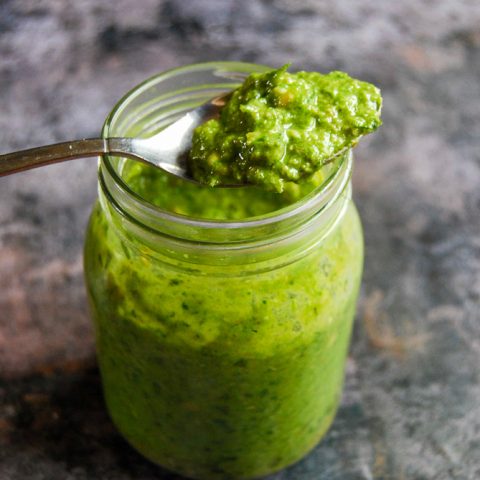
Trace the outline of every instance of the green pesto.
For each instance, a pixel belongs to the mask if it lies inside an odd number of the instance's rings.
[[[227,264],[213,269],[207,262],[193,265],[160,245],[155,252],[123,229],[121,219],[101,192],[102,203],[97,204],[90,218],[85,247],[85,277],[96,328],[98,357],[108,409],[116,426],[136,449],[151,460],[185,476],[205,480],[228,480],[253,478],[269,474],[299,460],[320,440],[333,420],[341,393],[345,362],[361,275],[363,259],[362,233],[357,211],[349,199],[345,212],[325,238],[298,260],[290,250],[280,262],[273,254],[258,272],[248,274]],[[221,115],[223,120],[230,118],[234,126],[250,119],[263,135],[249,140],[261,154],[249,156],[252,178],[229,163],[240,146],[226,137],[211,178],[225,178],[225,173],[259,185],[230,189],[187,183],[146,165],[127,161],[121,175],[135,195],[169,212],[205,219],[236,220],[267,214],[290,205],[327,180],[336,165],[319,168],[330,153],[353,142],[380,122],[372,117],[369,123],[351,103],[379,105],[374,87],[356,83],[339,72],[323,76],[301,72],[293,76],[283,69],[270,73],[271,85],[266,104],[261,75],[250,76]],[[285,129],[284,119],[294,114],[293,104],[301,114],[295,122],[295,128]],[[208,123],[199,134],[215,145],[218,139],[208,133],[214,124]],[[329,79],[320,90],[326,92],[330,83],[332,99],[326,100],[315,85]],[[250,98],[244,110],[235,108],[236,96]],[[276,98],[290,107],[283,109],[268,106]],[[322,113],[321,98],[332,107],[329,114]],[[274,149],[288,148],[292,155],[280,156]],[[325,135],[316,128],[304,128],[322,122]],[[314,121],[307,122],[308,100]]]
[[[271,270],[244,276],[226,266],[220,276],[203,273],[201,264],[195,272],[189,271],[179,260],[177,268],[151,257],[142,245],[126,240],[108,220],[99,204],[91,215],[85,250],[85,274],[96,330],[98,358],[107,406],[114,423],[130,444],[152,461],[190,478],[209,480],[245,479],[262,476],[296,462],[315,446],[333,421],[341,393],[345,362],[360,281],[363,260],[361,227],[355,207],[351,204],[336,228],[320,246],[300,260],[277,269],[272,258]]]
[[[200,182],[211,186],[232,183],[246,183],[258,185],[265,189],[282,192],[286,182],[300,182],[317,171],[336,153],[357,143],[360,137],[376,130],[380,126],[381,94],[374,85],[351,78],[344,72],[335,71],[324,75],[316,72],[289,73],[286,66],[269,72],[251,74],[233,94],[217,119],[212,119],[195,129],[189,163],[193,177]]]
[[[218,220],[238,220],[266,214],[275,211],[292,204],[323,183],[326,179],[326,174],[321,170],[300,185],[292,183],[286,184],[282,193],[268,191],[261,188],[252,186],[236,188],[213,188],[185,181],[153,167],[137,162],[130,162],[125,169],[124,177],[131,190],[151,203],[168,211],[183,215]]]

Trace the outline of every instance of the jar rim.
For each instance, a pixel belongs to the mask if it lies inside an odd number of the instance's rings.
[[[351,149],[331,163],[335,166],[324,182],[303,197],[289,205],[261,215],[234,220],[221,220],[196,217],[175,213],[154,205],[132,190],[115,167],[111,156],[104,154],[100,158],[99,178],[110,194],[110,199],[117,209],[136,223],[143,223],[159,233],[163,233],[165,223],[174,224],[181,228],[193,229],[197,232],[211,232],[215,230],[230,231],[235,236],[227,235],[226,241],[236,240],[235,231],[254,231],[290,221],[294,218],[307,217],[322,210],[343,191],[351,176],[352,164]],[[189,75],[204,71],[226,72],[226,78],[235,80],[239,83],[249,73],[269,70],[273,67],[241,62],[204,62],[171,69],[152,76],[132,88],[118,101],[105,120],[101,134],[104,139],[111,136],[112,124],[132,101],[149,89],[170,78],[183,75]],[[197,241],[215,242],[216,236],[197,236]],[[233,82],[231,88],[235,88]]]

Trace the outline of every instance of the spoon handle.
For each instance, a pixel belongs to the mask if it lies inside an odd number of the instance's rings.
[[[131,140],[127,138],[113,138],[107,139],[95,138],[93,139],[86,139],[60,143],[0,155],[0,176],[3,176],[34,168],[77,158],[93,157],[105,153],[121,153],[124,151],[130,157],[130,151]]]

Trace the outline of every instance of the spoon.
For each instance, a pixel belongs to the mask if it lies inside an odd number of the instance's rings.
[[[43,146],[0,155],[0,177],[18,172],[77,158],[94,157],[104,154],[108,154],[131,158],[154,166],[186,180],[198,183],[189,175],[186,163],[186,156],[191,146],[193,132],[195,128],[209,119],[218,115],[221,108],[225,105],[231,92],[214,98],[185,114],[179,119],[155,135],[149,138],[98,138],[78,140]]]

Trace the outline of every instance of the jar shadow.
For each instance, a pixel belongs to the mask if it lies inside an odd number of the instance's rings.
[[[104,405],[99,373],[92,360],[88,364],[11,380],[0,380],[0,475],[4,467],[26,479],[33,475],[43,474],[45,478],[119,478],[132,479],[185,480],[184,478],[166,471],[146,460],[125,442],[112,423]]]

